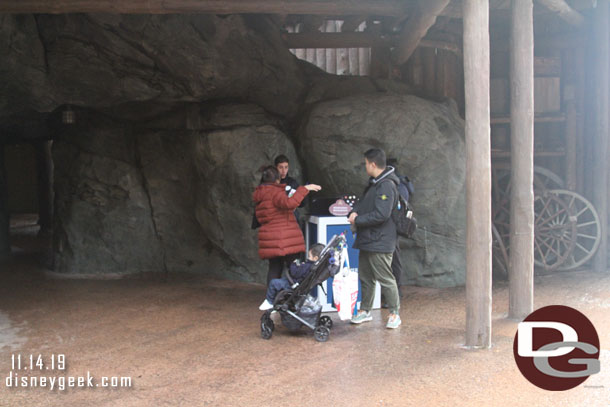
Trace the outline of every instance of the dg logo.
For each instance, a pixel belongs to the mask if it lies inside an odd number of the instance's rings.
[[[581,312],[566,306],[553,305],[538,309],[529,315],[524,321],[520,323],[514,340],[513,349],[515,360],[519,369],[526,379],[536,386],[546,390],[559,391],[571,389],[582,383],[591,375],[600,372],[600,364],[599,360],[600,348],[598,335],[592,323]]]

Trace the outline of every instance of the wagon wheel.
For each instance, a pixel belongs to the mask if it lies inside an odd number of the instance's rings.
[[[494,165],[492,173],[492,220],[504,242],[508,251],[509,247],[510,219],[510,208],[511,180],[510,167],[507,165]],[[562,179],[551,171],[542,167],[534,166],[534,175],[533,186],[535,195],[540,194],[549,189],[561,189],[565,187]]]
[[[554,270],[558,268],[572,255],[575,244],[577,232],[576,224],[571,216],[570,209],[568,205],[558,195],[546,192],[536,195],[534,201],[535,226],[534,229],[534,263],[548,271]]]
[[[494,268],[500,271],[504,276],[508,277],[508,253],[505,245],[502,238],[497,229],[495,225],[492,224],[492,257]]]
[[[574,192],[566,190],[557,189],[548,191],[550,194],[554,194],[565,202],[569,209],[569,213],[563,221],[565,223],[569,221],[574,223],[576,228],[576,236],[574,242],[574,249],[564,264],[557,268],[562,271],[575,269],[583,265],[592,258],[599,246],[601,239],[601,226],[599,217],[594,207],[590,202],[580,195]]]

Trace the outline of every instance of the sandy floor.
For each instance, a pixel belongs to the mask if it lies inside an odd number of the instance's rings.
[[[394,331],[384,329],[386,311],[374,311],[375,321],[355,327],[336,319],[329,342],[319,344],[307,330],[293,335],[278,323],[271,341],[260,338],[258,305],[264,297],[263,285],[201,279],[190,276],[179,276],[167,282],[151,280],[94,281],[53,279],[46,277],[33,258],[18,250],[14,260],[0,268],[0,406],[319,406],[610,406],[610,276],[585,272],[556,274],[536,279],[536,308],[551,304],[566,304],[586,314],[596,327],[601,341],[601,371],[573,390],[557,393],[540,390],[523,379],[514,362],[511,349],[517,323],[506,319],[508,292],[504,282],[494,286],[493,327],[493,348],[473,351],[463,349],[465,318],[465,294],[462,288],[441,290],[403,286],[402,327]],[[22,376],[92,376],[99,387],[60,390],[45,388],[6,388],[6,377],[11,373],[11,356],[21,354],[29,365],[29,355],[41,355],[48,364],[52,354],[66,354],[67,370],[12,371]],[[102,376],[131,377],[130,388],[102,388],[100,382]]]

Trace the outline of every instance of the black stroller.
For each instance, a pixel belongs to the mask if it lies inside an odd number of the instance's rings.
[[[275,298],[272,309],[267,310],[261,317],[261,336],[265,339],[270,339],[274,329],[274,323],[271,318],[271,313],[275,311],[279,312],[282,323],[285,327],[292,331],[298,330],[304,325],[313,330],[315,339],[323,343],[328,340],[333,323],[329,316],[320,316],[322,309],[321,305],[312,303],[308,297],[313,288],[321,284],[329,278],[337,274],[341,267],[340,260],[341,253],[346,244],[345,236],[341,234],[333,237],[320,254],[318,261],[313,265],[310,272],[300,284],[294,284],[292,280],[293,288],[280,291]],[[288,272],[287,277],[291,280]]]

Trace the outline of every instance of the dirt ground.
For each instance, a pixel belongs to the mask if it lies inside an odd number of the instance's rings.
[[[203,279],[182,274],[167,281],[135,279],[102,281],[54,279],[45,274],[36,257],[26,251],[26,237],[14,238],[14,259],[0,268],[0,406],[319,406],[610,406],[610,276],[584,272],[560,273],[536,278],[535,308],[553,304],[569,305],[584,313],[596,326],[601,342],[601,372],[574,389],[563,392],[549,392],[533,386],[519,373],[511,353],[517,322],[507,320],[508,294],[506,282],[493,285],[493,348],[486,350],[464,350],[465,289],[402,288],[404,296],[401,308],[402,327],[396,330],[384,329],[386,310],[374,311],[374,321],[357,327],[336,319],[328,343],[317,343],[309,330],[294,334],[278,324],[271,340],[260,338],[258,306],[265,296],[263,285]],[[7,387],[6,379],[12,372],[20,376],[92,376],[99,387],[60,389]],[[131,377],[131,387],[102,388],[101,377]],[[21,354],[26,366],[34,354],[34,370],[12,370],[12,356]],[[65,354],[66,370],[46,370],[53,355]],[[42,371],[35,366],[38,354],[44,359]]]

